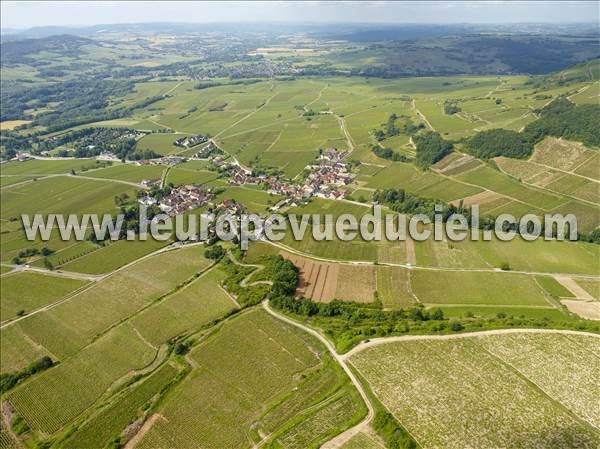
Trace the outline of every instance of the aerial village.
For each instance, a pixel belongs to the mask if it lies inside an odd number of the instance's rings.
[[[234,158],[227,158],[223,151],[212,140],[191,158],[186,158],[171,156],[139,162],[139,164],[154,164],[161,160],[172,165],[191,160],[206,160],[218,167],[220,172],[228,178],[229,185],[236,186],[250,185],[263,187],[270,194],[284,196],[282,200],[270,208],[271,211],[278,211],[286,207],[295,206],[314,197],[336,200],[346,197],[345,186],[351,183],[354,177],[350,164],[345,161],[348,152],[332,148],[320,151],[314,162],[306,167],[306,176],[300,181],[289,181],[278,175],[257,174],[253,169],[242,165]],[[186,185],[173,188],[170,194],[160,199],[145,196],[139,199],[140,203],[148,205],[158,205],[163,212],[169,215],[177,215],[212,203],[214,196],[211,187],[200,185]],[[227,211],[234,214],[240,214],[245,210],[245,206],[229,199],[216,206],[217,211]],[[148,189],[160,185],[160,180],[143,180],[141,186]],[[186,145],[185,139],[176,141],[182,145]]]
[[[205,160],[224,177],[231,186],[259,186],[271,194],[284,197],[279,202],[270,208],[271,211],[279,211],[287,207],[292,207],[307,201],[313,197],[335,200],[342,199],[346,196],[345,186],[351,183],[354,177],[351,171],[351,166],[345,159],[349,152],[330,148],[322,150],[312,163],[306,166],[303,175],[290,180],[279,174],[268,174],[240,164],[237,159],[226,154],[209,136],[199,134],[180,137],[173,142],[174,146],[182,148],[182,152],[189,154],[190,149],[198,147],[197,151],[191,156],[184,156],[179,153],[148,159],[126,162],[138,165],[149,165],[174,166],[192,160]],[[161,179],[145,179],[140,184],[147,192],[138,199],[139,203],[149,206],[156,205],[166,214],[174,216],[208,205],[212,206],[215,196],[211,187],[204,185],[188,185],[171,187],[169,194],[155,198],[149,193],[163,187]],[[216,205],[216,212],[225,210],[240,214],[245,205],[228,202]],[[121,159],[105,147],[94,159],[106,161],[117,161]],[[117,136],[138,139],[145,133],[121,133]],[[32,157],[29,153],[19,153],[17,159],[26,160]]]

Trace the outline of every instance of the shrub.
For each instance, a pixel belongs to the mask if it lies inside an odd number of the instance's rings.
[[[218,260],[222,258],[225,254],[225,250],[219,245],[214,245],[204,251],[204,256],[209,259],[214,260]]]
[[[456,332],[460,331],[464,329],[464,327],[460,322],[454,321],[456,322],[452,322],[450,327],[452,331]]]

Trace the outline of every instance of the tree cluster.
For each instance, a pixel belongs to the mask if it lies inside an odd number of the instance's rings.
[[[600,121],[600,105],[591,104],[583,105],[575,105],[568,98],[561,96],[540,110],[538,119],[526,126],[522,132],[500,129],[487,130],[478,133],[466,141],[465,147],[471,154],[484,159],[502,156],[517,158],[527,158],[532,154],[534,145],[548,136],[561,137],[571,140],[580,141],[587,145],[600,146],[600,133],[597,125]]]
[[[445,114],[450,115],[452,115],[462,111],[462,110],[455,101],[450,100],[446,100],[444,104],[444,110]]]
[[[372,145],[372,152],[377,156],[384,159],[394,161],[407,162],[411,159],[398,152],[393,151],[390,147],[381,147],[378,145]]]
[[[453,150],[453,146],[452,142],[444,140],[439,133],[432,131],[426,131],[412,137],[416,147],[416,164],[421,168],[425,169],[439,161]]]
[[[14,387],[19,382],[37,373],[45,370],[55,365],[51,358],[47,356],[44,356],[30,364],[22,370],[15,373],[4,373],[0,374],[0,393],[4,393]]]
[[[515,158],[528,158],[531,154],[533,149],[532,145],[524,140],[522,135],[516,131],[503,129],[493,129],[491,130],[481,131],[466,141],[465,147],[469,152],[478,157],[483,159],[487,159],[499,156]]]
[[[207,259],[214,260],[218,260],[222,258],[225,254],[226,253],[222,246],[218,245],[212,245],[207,249],[205,250],[204,255]]]

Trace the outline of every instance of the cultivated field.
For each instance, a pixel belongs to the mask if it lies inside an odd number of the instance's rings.
[[[103,447],[116,435],[120,434],[129,424],[133,423],[143,407],[165,388],[178,375],[178,370],[171,365],[166,363],[145,379],[128,390],[109,406],[96,414],[85,424],[61,443],[62,447],[76,449],[83,447]]]
[[[3,403],[14,407],[13,431],[29,428],[22,436],[22,448],[231,449],[315,449],[365,418],[368,409],[344,369],[351,364],[383,405],[416,440],[418,449],[596,449],[600,447],[600,339],[590,334],[495,331],[475,336],[457,332],[505,327],[569,328],[597,332],[600,315],[600,245],[593,243],[600,224],[600,150],[575,140],[598,143],[592,112],[571,123],[545,123],[545,107],[563,95],[582,107],[557,104],[573,114],[598,104],[598,58],[554,74],[508,76],[504,73],[543,72],[598,55],[574,27],[568,35],[543,38],[564,61],[542,60],[531,49],[542,31],[537,26],[532,34],[430,38],[423,47],[417,39],[358,44],[350,34],[326,38],[277,33],[277,44],[268,44],[269,31],[229,33],[165,26],[156,36],[139,24],[132,31],[95,29],[94,37],[64,36],[2,43],[2,85],[11,120],[1,121],[3,162],[0,167],[0,367]],[[288,215],[315,214],[301,240],[294,239],[290,225],[280,245],[254,241],[245,255],[227,242],[224,261],[207,259],[205,245],[172,245],[173,240],[96,242],[87,230],[84,241],[63,241],[55,229],[49,242],[25,240],[20,214],[128,213],[128,229],[136,228],[135,214],[142,196],[164,197],[172,186],[194,184],[214,188],[215,200],[188,213],[215,211],[222,201],[234,199],[249,213],[267,214],[283,198],[272,179],[303,186],[280,211]],[[372,212],[376,197],[388,212],[427,213],[433,201],[461,208],[479,205],[482,215],[575,213],[581,238],[578,242],[514,241],[373,241],[312,238],[313,230],[327,231],[322,214],[363,216]],[[344,300],[343,308],[303,303],[297,317],[288,297],[270,301],[303,324],[319,330],[342,353],[333,356],[320,340],[246,300],[281,286],[273,256],[280,254],[300,268],[296,295],[321,303]],[[484,130],[502,129],[521,132],[538,119],[547,137],[536,144],[529,158],[479,157],[469,138]],[[383,449],[393,422],[379,435],[363,424],[339,449]],[[349,176],[335,177],[336,168],[319,167],[337,183],[324,189],[328,176],[315,176],[313,165],[333,148],[344,152]],[[222,159],[196,159],[204,144],[189,148],[174,146],[175,139],[202,133],[223,151]],[[124,127],[149,132],[136,141],[97,141],[89,127]],[[223,168],[233,161],[267,182],[239,185]],[[189,158],[186,162],[157,166],[139,162],[146,151]],[[453,152],[421,147],[426,129],[453,143]],[[127,163],[69,157],[111,150]],[[0,449],[16,447],[3,419],[0,423]],[[404,190],[408,199],[390,204],[382,189]],[[508,60],[509,48],[524,48],[527,65]],[[228,265],[230,256],[245,263],[266,265],[237,286],[256,267]],[[49,356],[54,366],[33,374],[31,365]],[[435,163],[423,169],[422,153],[436,153]],[[161,180],[159,190],[142,188],[142,180]],[[322,199],[340,189],[351,196],[336,200]],[[432,73],[490,73],[486,75],[427,76]],[[378,336],[407,335],[379,345]],[[85,138],[72,140],[68,133],[81,131]],[[24,51],[4,52],[22,44]]]
[[[411,274],[413,292],[420,301],[426,304],[442,304],[449,305],[454,304],[523,306],[554,307],[546,297],[546,293],[533,277],[528,275],[485,272],[455,272],[443,271],[415,270]]]
[[[141,261],[100,281],[66,301],[46,311],[29,316],[15,324],[2,329],[2,369],[9,371],[16,369],[23,363],[23,347],[30,348],[24,353],[33,355],[46,350],[60,359],[73,355],[93,340],[95,336],[171,291],[183,282],[209,265],[208,261],[202,257],[202,248],[192,247],[168,252]],[[12,365],[19,360],[17,366]],[[5,335],[10,337],[8,342]]]
[[[133,370],[141,369],[152,361],[155,355],[155,350],[142,341],[128,324],[124,324],[114,329],[80,352],[75,356],[60,363],[57,367],[44,372],[30,381],[23,384],[9,394],[7,398],[30,427],[47,434],[52,434],[75,418],[101,396],[104,391],[120,378]]]
[[[473,448],[596,448],[600,442],[598,431],[597,381],[599,345],[596,337],[536,334],[512,334],[454,339],[426,339],[385,344],[366,349],[351,357],[351,362],[366,379],[379,399],[414,437],[423,449],[434,448],[456,449]]]
[[[270,435],[283,448],[304,448],[313,447],[331,433],[340,430],[361,415],[362,411],[352,391],[347,389],[343,375],[337,374],[320,344],[301,331],[284,324],[262,311],[252,311],[230,321],[194,350],[190,356],[198,366],[157,411],[161,417],[155,421],[136,448],[187,447],[200,444],[205,447],[249,448],[262,439],[262,435]],[[324,376],[334,382],[322,383],[319,376]],[[294,393],[298,390],[312,395]]]
[[[125,164],[121,164],[112,167],[96,170],[85,175],[97,178],[101,178],[112,179],[137,183],[143,180],[155,180],[160,179],[165,169],[165,166],[155,165],[147,165]]]
[[[408,308],[415,305],[416,299],[412,292],[411,280],[412,276],[411,272],[405,268],[397,267],[392,267],[380,266],[376,268],[376,282],[378,298],[381,302],[383,307],[389,309],[393,309]]]
[[[0,298],[0,311],[1,321],[5,321],[30,312],[61,299],[86,285],[87,281],[72,279],[32,272],[23,272],[9,275],[2,278]]]
[[[127,241],[123,240],[112,242],[108,242],[105,246],[93,248],[93,251],[78,253],[71,255],[63,254],[66,250],[58,252],[52,256],[63,269],[70,271],[93,274],[99,274],[108,273],[164,247],[171,243],[170,241],[162,242],[149,238],[145,241],[138,240],[134,241]]]
[[[371,266],[361,266],[319,262],[285,252],[280,253],[292,262],[300,269],[297,295],[312,299],[319,302],[329,302],[335,299],[346,301],[365,302],[373,302],[376,288],[375,268]]]
[[[135,316],[132,320],[132,324],[147,341],[157,346],[178,335],[195,330],[227,314],[238,307],[234,302],[220,286],[220,282],[224,278],[224,274],[217,268],[213,268],[174,293]]]
[[[52,232],[51,242],[43,243],[37,239],[35,242],[27,241],[24,234],[20,229],[20,214],[44,214],[53,213],[57,214],[110,213],[117,211],[113,197],[124,194],[133,197],[133,187],[125,184],[107,181],[84,179],[73,177],[60,176],[56,177],[41,179],[35,182],[11,186],[3,189],[0,198],[2,213],[2,234],[0,241],[2,245],[2,260],[9,260],[24,248],[47,246],[56,251],[74,243],[60,240],[58,231]]]

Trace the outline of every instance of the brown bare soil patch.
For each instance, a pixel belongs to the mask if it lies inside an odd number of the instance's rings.
[[[296,265],[299,269],[299,283],[296,295],[305,297],[320,302],[329,302],[333,300],[335,296],[338,278],[339,266],[338,264],[323,263],[315,261],[282,251],[281,255]]]
[[[455,174],[464,171],[462,168],[465,167],[465,169],[472,168],[481,164],[474,156],[466,155],[452,161],[446,166],[438,170],[440,173],[447,174],[451,172]]]
[[[132,449],[141,441],[144,436],[150,429],[158,419],[162,419],[166,421],[165,417],[158,413],[154,413],[150,418],[146,420],[139,430],[127,443],[124,447],[124,449]]]
[[[356,265],[339,265],[339,272],[335,297],[340,300],[362,302],[372,302],[374,299],[374,293],[376,289],[376,274],[374,266]]]
[[[474,204],[480,205],[489,203],[503,197],[496,192],[490,191],[484,191],[479,193],[466,197],[462,200],[464,207],[468,207]],[[451,203],[455,206],[459,206],[461,200],[456,200]]]
[[[409,237],[408,236],[405,243],[406,249],[406,262],[407,264],[416,265],[416,254],[414,241]]]
[[[596,301],[570,300],[561,300],[561,303],[565,305],[568,309],[570,311],[584,318],[594,320],[600,320],[600,302]]]

